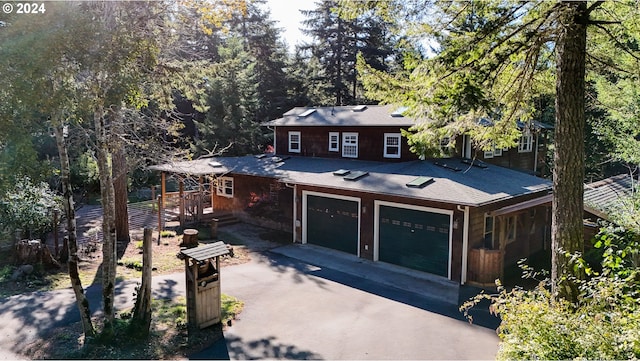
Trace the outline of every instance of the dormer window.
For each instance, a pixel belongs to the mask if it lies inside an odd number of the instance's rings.
[[[386,158],[400,158],[401,154],[400,152],[401,148],[400,149],[401,133],[384,133],[384,151],[383,156]]]
[[[289,141],[288,146],[288,151],[291,152],[296,153],[300,153],[301,151],[301,133],[298,131],[290,131],[288,134]]]

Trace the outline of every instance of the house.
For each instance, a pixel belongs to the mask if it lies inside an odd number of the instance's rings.
[[[292,242],[311,244],[352,254],[355,260],[362,258],[416,270],[459,283],[492,284],[502,273],[504,266],[545,248],[549,240],[550,208],[549,197],[552,183],[521,171],[455,156],[449,158],[422,160],[410,153],[405,139],[400,136],[400,129],[408,129],[414,121],[397,113],[389,106],[353,106],[318,108],[294,108],[282,117],[266,124],[274,133],[274,154],[238,157],[221,157],[159,165],[151,168],[166,173],[175,173],[206,178],[212,183],[211,202],[215,211],[233,213],[247,221],[270,219],[271,225],[289,230]]]
[[[585,220],[584,225],[585,241],[590,241],[599,231],[601,220],[611,221],[611,210],[617,208],[624,206],[624,200],[632,195],[637,186],[638,182],[630,174],[620,174],[608,178],[585,185],[584,194],[584,198]]]

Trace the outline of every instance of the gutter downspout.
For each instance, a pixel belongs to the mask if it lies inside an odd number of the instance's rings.
[[[468,258],[468,254],[469,222],[469,206],[464,206],[463,210],[459,204],[456,209],[464,212],[463,231],[463,243],[461,279],[461,284],[464,285],[467,279]]]
[[[539,142],[539,132],[536,132],[536,142],[535,146],[534,165],[533,172],[535,177],[537,174],[537,170],[538,154],[539,150],[538,146]]]

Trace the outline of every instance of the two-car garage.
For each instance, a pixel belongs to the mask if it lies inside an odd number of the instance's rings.
[[[452,218],[453,211],[375,200],[374,205],[373,239],[374,249],[374,261],[379,261],[450,278]],[[309,191],[302,191],[302,242],[308,243],[349,253],[355,255],[359,255],[362,219],[362,200],[357,197],[321,193]]]

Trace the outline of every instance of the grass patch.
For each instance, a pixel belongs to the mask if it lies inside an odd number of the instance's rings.
[[[162,238],[175,237],[177,233],[175,231],[169,230],[165,230],[161,231],[160,235]]]
[[[222,306],[223,318],[221,323],[202,330],[196,329],[188,330],[187,317],[186,298],[181,296],[174,299],[157,299],[152,301],[152,321],[149,335],[145,337],[136,337],[129,328],[131,313],[130,309],[120,313],[115,323],[113,339],[107,340],[99,338],[84,341],[80,324],[77,323],[68,327],[57,329],[52,336],[42,341],[42,344],[34,345],[32,354],[26,356],[36,359],[50,358],[61,359],[182,359],[211,345],[222,337],[222,326],[238,315],[242,309],[244,303],[234,297],[222,294]],[[102,325],[96,325],[99,329]]]
[[[142,249],[143,247],[143,240],[138,240],[136,241],[135,242],[135,247],[138,249]]]
[[[227,324],[228,321],[235,319],[242,310],[244,306],[244,302],[232,296],[227,295],[223,293],[221,296],[222,320],[222,324]]]
[[[117,264],[120,266],[123,266],[127,268],[134,269],[138,271],[142,271],[143,267],[142,261],[137,259],[132,259],[129,258],[125,259],[119,260]]]

